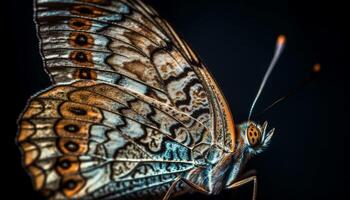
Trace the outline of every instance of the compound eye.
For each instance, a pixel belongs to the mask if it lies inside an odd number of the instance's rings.
[[[249,142],[252,147],[254,147],[260,144],[261,140],[261,134],[260,130],[253,124],[249,126],[247,130],[247,137]]]

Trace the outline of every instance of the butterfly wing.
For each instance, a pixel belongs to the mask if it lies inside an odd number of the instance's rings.
[[[200,78],[202,82],[206,89],[206,92],[210,98],[211,112],[212,124],[211,128],[213,141],[224,149],[228,151],[234,151],[235,147],[235,130],[233,118],[228,104],[222,92],[213,77],[198,57],[192,50],[189,46],[174,30],[168,22],[161,18],[157,12],[153,8],[146,5],[140,0],[136,0],[135,4],[138,9],[142,13],[162,30],[172,43],[178,49]]]
[[[115,1],[111,0],[37,0],[35,6],[35,15],[44,65],[55,86],[33,97],[20,120],[20,130],[18,141],[24,153],[24,164],[33,177],[35,188],[54,199],[77,198],[112,198],[146,194],[155,195],[164,193],[177,175],[183,175],[193,168],[195,160],[192,149],[200,144],[216,143],[226,149],[233,150],[234,129],[228,106],[211,75],[187,45],[153,9],[136,0]]]
[[[111,194],[115,197],[133,197],[145,193],[154,196],[163,194],[175,178],[190,171],[194,166],[190,147],[186,144],[189,138],[188,127],[173,116],[191,121],[187,116],[179,116],[179,113],[165,112],[137,96],[120,87],[94,81],[80,81],[72,84],[55,86],[33,97],[19,122],[21,127],[18,141],[24,153],[24,164],[34,180],[34,187],[53,199],[80,198],[88,199],[106,197]],[[169,130],[176,123],[176,130]],[[161,126],[159,121],[164,121]]]

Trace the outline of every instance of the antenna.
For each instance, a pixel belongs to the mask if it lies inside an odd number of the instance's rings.
[[[310,75],[293,88],[289,90],[289,92],[285,95],[281,97],[274,101],[273,102],[272,104],[267,107],[257,115],[253,115],[256,117],[258,117],[260,116],[268,110],[269,110],[281,102],[282,102],[289,97],[292,96],[305,87],[311,83],[319,76],[316,75],[319,75],[321,70],[321,65],[318,63],[316,63],[312,68],[310,71]]]
[[[286,43],[286,38],[284,35],[280,35],[277,39],[276,46],[273,58],[263,78],[262,82],[255,98],[251,106],[248,117],[248,121],[250,121],[251,116],[256,103],[260,96],[262,91],[263,90],[268,79],[270,75],[276,64],[276,63],[282,52]]]

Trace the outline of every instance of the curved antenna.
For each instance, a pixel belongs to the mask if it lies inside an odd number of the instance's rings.
[[[273,58],[265,74],[259,89],[255,98],[251,106],[248,117],[248,121],[250,121],[251,116],[256,103],[260,96],[262,91],[263,90],[268,79],[270,75],[276,64],[276,63],[282,52],[286,43],[286,39],[284,35],[280,35],[277,39],[276,46]]]

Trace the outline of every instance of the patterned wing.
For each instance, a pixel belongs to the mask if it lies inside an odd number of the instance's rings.
[[[33,178],[35,187],[53,199],[64,199],[121,198],[163,194],[178,175],[185,176],[194,166],[196,159],[195,148],[215,143],[229,151],[234,149],[234,125],[226,102],[213,78],[188,46],[154,10],[137,0],[37,0],[35,4],[35,15],[44,65],[55,86],[33,97],[20,120],[20,132],[18,136],[18,142],[24,152],[24,164]],[[178,190],[186,191],[178,185]]]
[[[193,69],[197,73],[206,89],[207,94],[210,98],[211,110],[211,118],[216,120],[211,120],[212,141],[216,143],[220,146],[228,151],[234,151],[235,147],[235,143],[231,141],[235,141],[235,130],[234,123],[230,109],[224,96],[213,77],[201,61],[185,41],[178,36],[178,35],[169,24],[168,22],[161,18],[158,14],[153,8],[146,5],[141,1],[137,0],[135,4],[140,12],[155,24],[157,24],[160,28],[165,34],[171,40],[173,45],[178,49]]]
[[[165,94],[169,99],[168,105],[188,114],[207,126],[211,127],[209,99],[202,82],[190,63],[158,24],[148,16],[137,1],[78,0],[38,0],[36,6],[36,16],[41,44],[42,53],[46,69],[54,83],[63,83],[78,79],[85,79],[100,80],[118,85],[126,85],[134,91],[161,100]],[[152,87],[156,92],[149,91]]]
[[[158,196],[164,194],[176,177],[185,175],[195,167],[191,148],[184,145],[188,139],[188,125],[179,123],[175,117],[190,121],[187,116],[175,116],[179,113],[165,112],[122,88],[108,84],[94,81],[81,81],[72,84],[56,86],[39,94],[31,99],[27,108],[19,122],[21,127],[18,140],[24,154],[24,164],[34,181],[35,188],[41,191],[51,199],[82,198],[87,199],[107,197],[134,198],[146,195]],[[176,130],[169,130],[174,124],[178,124]],[[160,127],[160,121],[164,121]]]
[[[37,0],[35,7],[35,14],[45,68],[54,83],[63,83],[78,79],[85,79],[100,80],[119,85],[125,85],[139,93],[161,101],[165,99],[164,94],[169,100],[168,105],[189,115],[205,125],[211,131],[211,140],[228,150],[234,149],[234,124],[227,103],[212,77],[207,70],[185,42],[180,38],[166,21],[159,17],[157,13],[150,7],[138,0]]]

